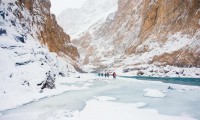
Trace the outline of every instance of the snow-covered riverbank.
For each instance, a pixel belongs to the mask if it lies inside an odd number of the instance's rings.
[[[182,67],[168,66],[170,65],[164,66],[158,66],[146,64],[142,65],[132,66],[121,68],[112,69],[114,68],[110,69],[113,70],[117,71],[119,75],[130,76],[135,76],[139,75],[143,76],[160,77],[177,77],[194,78],[200,78],[200,68],[194,67]]]
[[[76,86],[71,83],[74,83],[80,81],[84,81],[89,79],[94,75],[88,76],[89,75],[84,75],[85,78],[78,78],[82,76],[78,74],[73,74],[75,75],[71,75],[71,77],[58,77],[55,84],[56,84],[56,88],[54,89],[44,89],[43,92],[39,92],[41,91],[40,87],[36,88],[33,88],[29,86],[25,87],[14,86],[17,85],[13,83],[8,84],[11,85],[6,88],[4,85],[4,89],[6,89],[6,92],[1,91],[0,96],[1,100],[0,101],[0,111],[3,111],[9,109],[15,108],[22,105],[32,102],[33,102],[46,97],[50,97],[56,95],[62,94],[63,92],[77,90],[81,90],[88,89],[89,84],[84,84],[81,86]],[[64,85],[61,83],[70,83],[73,85]],[[18,84],[20,84],[19,82]]]

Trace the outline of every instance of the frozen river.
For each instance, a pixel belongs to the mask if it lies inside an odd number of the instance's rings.
[[[200,88],[197,86],[190,86],[159,82],[160,81],[154,81],[138,80],[131,78],[119,78],[115,79],[109,78],[101,78],[93,77],[95,78],[84,81],[79,81],[72,83],[63,83],[66,87],[72,85],[76,86],[81,87],[85,85],[89,86],[89,89],[83,90],[69,91],[64,93],[60,95],[44,98],[38,101],[32,102],[30,103],[11,110],[3,111],[0,116],[0,120],[95,120],[100,120],[104,119],[111,120],[129,120],[133,119],[138,120],[147,120],[151,119],[158,120],[200,120]]]

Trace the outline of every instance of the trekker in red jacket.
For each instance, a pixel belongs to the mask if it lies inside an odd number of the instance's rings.
[[[117,73],[113,72],[113,78],[116,79],[116,74]]]

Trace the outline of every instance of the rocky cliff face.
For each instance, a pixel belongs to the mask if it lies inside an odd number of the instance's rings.
[[[36,0],[38,1],[32,0],[18,0],[17,4],[23,8],[24,7],[29,10],[30,14],[33,18],[31,22],[33,22],[30,24],[35,24],[36,26],[40,28],[37,32],[38,37],[43,44],[47,45],[50,51],[55,52],[61,55],[64,53],[64,55],[68,55],[70,57],[74,60],[78,60],[77,59],[79,55],[76,48],[70,43],[70,36],[63,32],[63,30],[57,23],[55,17],[55,15],[51,14],[50,11],[51,4],[49,0]],[[23,15],[22,15],[19,10],[19,18],[23,18]],[[38,17],[39,15],[39,19],[33,19]]]
[[[200,65],[199,61],[200,57],[200,25],[199,21],[200,17],[200,1],[196,0],[192,0],[188,1],[184,0],[170,0],[166,1],[160,0],[119,0],[118,5],[118,9],[116,13],[114,13],[114,19],[110,20],[108,16],[107,21],[100,25],[97,30],[91,32],[89,31],[78,40],[82,49],[89,51],[93,50],[90,54],[85,56],[86,63],[93,63],[105,64],[105,60],[106,61],[111,61],[110,63],[118,64],[118,66],[126,66],[142,64],[172,65],[177,66],[194,66],[198,67]],[[86,47],[84,43],[88,43]],[[89,38],[86,36],[91,36]],[[108,62],[106,64],[110,64]]]
[[[156,39],[156,42],[161,45],[165,44],[170,40],[169,36],[175,34],[180,33],[180,36],[174,37],[174,43],[176,43],[176,40],[180,41],[179,45],[183,45],[181,48],[173,50],[167,53],[164,51],[160,54],[154,56],[151,62],[159,62],[171,65],[174,65],[182,67],[185,66],[200,66],[199,57],[200,53],[199,48],[200,36],[199,30],[200,26],[199,22],[200,16],[200,1],[193,0],[191,1],[176,0],[164,1],[160,0],[154,1],[149,0],[143,2],[144,5],[142,11],[142,21],[140,33],[139,33],[137,42],[135,42],[126,49],[126,53],[129,54],[144,52],[152,50],[146,45],[145,47],[145,41],[155,41],[149,39]],[[137,46],[141,46],[146,48],[142,50],[144,51],[137,50]],[[188,42],[184,44],[187,40],[185,39],[191,39]],[[173,47],[173,41],[171,44]]]

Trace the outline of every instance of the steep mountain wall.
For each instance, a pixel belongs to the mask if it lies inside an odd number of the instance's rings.
[[[71,44],[70,43],[70,36],[64,33],[62,28],[57,24],[55,17],[55,15],[51,14],[50,11],[51,4],[49,0],[37,0],[39,1],[31,0],[18,0],[18,2],[17,4],[23,8],[24,7],[28,10],[33,19],[29,22],[31,22],[41,29],[37,31],[37,32],[39,39],[42,43],[47,45],[50,51],[58,53],[64,53],[64,54],[69,56],[70,57],[74,60],[78,60],[77,59],[79,55],[76,48]],[[21,18],[23,18],[23,17],[19,10],[19,14],[22,16],[18,16]],[[39,19],[35,19],[33,18],[38,18],[39,16]]]
[[[55,18],[50,12],[50,7],[51,5],[49,0],[0,0],[0,57],[1,55],[0,64],[0,93],[4,98],[1,99],[9,100],[14,98],[10,97],[16,94],[23,97],[21,98],[27,102],[34,99],[43,89],[48,88],[52,89],[57,87],[55,83],[60,77],[66,77],[76,72],[74,66],[77,67],[77,61],[79,56],[77,50],[70,41],[70,37],[63,32],[62,28],[57,25]],[[1,108],[7,109],[16,106],[12,106],[21,101],[17,101],[7,106],[1,103]]]
[[[144,2],[144,5],[142,11],[142,17],[143,15],[142,21],[141,30],[138,36],[138,40],[128,47],[126,53],[129,54],[144,52],[149,51],[148,45],[145,46],[145,41],[153,41],[152,38],[157,40],[155,41],[161,45],[165,45],[169,40],[169,36],[175,34],[180,33],[179,36],[173,38],[176,45],[176,40],[180,42],[179,46],[183,45],[181,48],[172,50],[168,53],[163,53],[159,55],[154,56],[152,63],[157,61],[171,65],[184,66],[199,66],[200,64],[199,60],[200,53],[199,49],[200,37],[199,38],[200,32],[199,33],[200,26],[199,22],[200,16],[200,1],[194,0],[190,1],[182,0],[176,0],[164,1],[160,0],[154,1],[149,0]],[[142,44],[146,48],[141,51],[136,49]],[[188,42],[184,44],[187,40],[188,38]],[[172,44],[171,46],[173,46],[173,41]]]
[[[150,64],[150,63],[162,65],[187,66],[194,66],[198,67],[200,65],[199,61],[200,57],[200,25],[199,21],[200,17],[200,1],[196,0],[189,0],[191,1],[183,0],[125,0],[119,0],[118,5],[118,9],[111,21],[108,16],[107,21],[99,25],[96,30],[92,32],[88,31],[78,40],[82,50],[91,51],[86,53],[92,53],[85,56],[85,60],[87,61],[86,64],[92,63],[93,64],[102,64],[106,65],[110,63],[118,64],[118,66],[128,66],[142,64]],[[87,46],[84,46],[84,43],[87,43]],[[106,61],[112,61],[110,62],[104,62]]]

